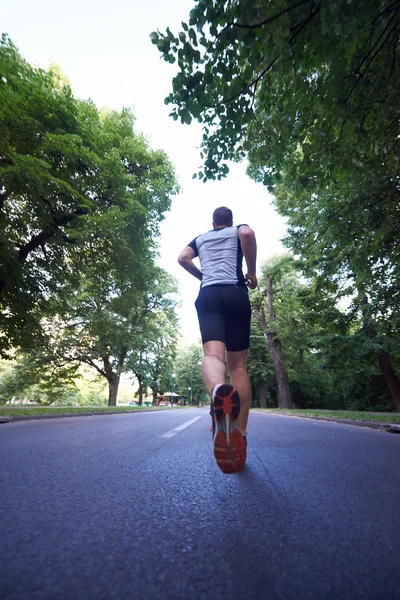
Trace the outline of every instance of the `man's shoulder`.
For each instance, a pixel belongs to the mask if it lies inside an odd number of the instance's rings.
[[[208,237],[214,237],[217,230],[211,229],[199,234],[196,239],[201,240],[199,239],[204,239]]]

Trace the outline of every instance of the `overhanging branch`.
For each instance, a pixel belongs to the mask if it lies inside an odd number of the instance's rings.
[[[263,21],[259,23],[255,24],[243,24],[236,22],[229,23],[234,27],[249,29],[255,29],[261,27],[274,21],[283,15],[294,10],[299,6],[306,4],[308,4],[314,0],[301,0],[295,4],[270,17],[267,18]]]
[[[17,259],[19,262],[23,262],[31,252],[42,246],[50,239],[56,235],[58,228],[69,223],[78,217],[89,213],[84,209],[78,209],[70,214],[59,217],[55,217],[52,224],[38,234],[32,237],[28,243],[21,247],[17,255]]]

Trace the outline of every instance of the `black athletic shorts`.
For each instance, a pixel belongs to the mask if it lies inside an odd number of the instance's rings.
[[[198,297],[195,303],[198,316],[202,340],[203,344],[209,341],[219,341],[224,342],[228,351],[239,351],[249,349],[251,310],[247,287],[235,285],[211,285],[200,289]]]

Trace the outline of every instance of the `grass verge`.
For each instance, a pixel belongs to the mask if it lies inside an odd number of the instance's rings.
[[[27,416],[25,417],[34,416],[60,415],[79,414],[91,414],[113,412],[111,413],[128,412],[139,412],[145,410],[170,410],[172,407],[149,407],[145,406],[141,407],[137,406],[137,407],[120,406],[114,407],[105,406],[97,407],[88,406],[78,407],[61,406],[57,407],[29,407],[25,408],[9,407],[0,409],[0,417]]]
[[[328,419],[341,419],[359,421],[382,423],[400,423],[400,414],[396,413],[391,414],[387,414],[371,412],[347,411],[340,411],[301,409],[264,409],[258,408],[252,410],[269,413],[274,413],[295,416],[318,417],[322,417]]]

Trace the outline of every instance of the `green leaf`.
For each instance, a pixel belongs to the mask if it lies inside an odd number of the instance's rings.
[[[195,32],[193,28],[190,28],[188,32],[189,38],[193,43],[195,45],[197,45],[197,37]]]

